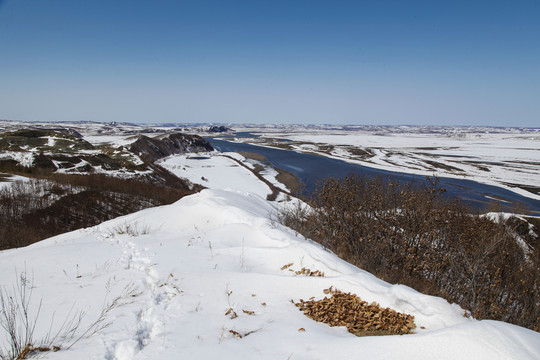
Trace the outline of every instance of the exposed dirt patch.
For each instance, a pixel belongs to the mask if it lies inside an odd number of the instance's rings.
[[[490,169],[486,166],[482,164],[484,163],[473,161],[464,161],[464,163],[469,164],[476,167],[478,169],[482,171],[489,172],[490,172]]]
[[[267,145],[272,147],[286,150],[290,150],[294,151],[295,150],[293,146],[294,145],[299,145],[304,143],[290,142],[275,142],[273,143],[268,143]]]
[[[246,158],[258,161],[265,163],[268,163],[267,159],[264,155],[256,153],[250,152],[240,152],[238,153]]]
[[[514,163],[528,165],[536,166],[540,166],[540,162],[528,161],[506,161],[509,163]]]
[[[264,166],[263,166],[259,164],[255,164],[253,165],[254,167],[254,172],[258,174],[259,174],[264,170]]]
[[[434,167],[434,168],[441,169],[452,172],[463,172],[463,170],[453,166],[449,165],[448,164],[435,161],[428,160],[424,160],[424,162]]]
[[[303,184],[297,176],[287,171],[282,169],[276,168],[278,175],[276,176],[276,180],[287,187],[291,192],[293,194],[300,194]],[[240,152],[239,154],[246,158],[262,162],[262,163],[269,164],[268,160],[264,155],[256,153],[250,152]],[[263,169],[255,166],[255,170],[258,174]]]
[[[349,153],[350,153],[355,156],[357,156],[363,158],[368,158],[374,156],[370,149],[358,148],[351,148],[353,149],[349,149]]]
[[[278,171],[278,175],[276,176],[276,180],[284,185],[289,189],[290,189],[292,194],[301,194],[302,190],[302,188],[304,185],[300,179],[295,175],[287,171],[280,169],[275,169]]]

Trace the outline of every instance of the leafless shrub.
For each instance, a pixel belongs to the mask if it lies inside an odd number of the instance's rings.
[[[151,230],[151,226],[145,224],[141,225],[137,222],[133,223],[126,223],[117,226],[108,232],[110,236],[119,235],[128,235],[132,237],[149,234]]]
[[[41,301],[36,312],[32,317],[29,312],[29,304],[31,299],[32,291],[28,289],[28,280],[25,273],[21,273],[19,278],[10,293],[0,289],[0,325],[4,331],[5,336],[8,344],[6,348],[0,347],[0,359],[17,359],[34,341],[34,332],[36,324],[41,308]]]
[[[82,339],[97,333],[111,325],[109,315],[115,309],[133,302],[133,298],[141,295],[138,289],[132,282],[125,286],[122,293],[109,302],[104,303],[100,313],[96,319],[88,324],[83,324],[83,320],[87,315],[85,311],[75,311],[73,307],[58,326],[53,313],[47,333],[34,334],[40,316],[42,305],[41,299],[35,309],[31,307],[32,293],[32,287],[26,273],[22,271],[11,291],[0,289],[0,327],[3,331],[7,345],[2,346],[0,342],[0,359],[5,360],[23,359],[35,352],[57,351],[63,349],[69,349]]]
[[[516,240],[516,226],[514,221],[494,221],[474,211],[464,203],[443,197],[444,189],[440,188],[435,178],[424,184],[407,183],[402,184],[390,179],[377,178],[372,180],[351,176],[344,179],[328,179],[319,188],[310,202],[312,211],[307,212],[300,208],[288,208],[277,217],[283,224],[324,245],[339,256],[389,282],[405,284],[425,293],[443,297],[462,306],[478,318],[490,318],[509,322],[540,331],[540,268],[538,244],[526,243],[525,247]]]
[[[123,289],[120,295],[117,296],[112,300],[104,304],[98,317],[91,323],[80,333],[76,331],[68,333],[69,345],[66,346],[66,350],[70,348],[83,338],[89,336],[96,334],[110,326],[112,322],[109,318],[110,313],[117,308],[133,303],[134,298],[138,297],[141,293],[136,285],[132,283],[128,283]]]
[[[296,201],[291,204],[291,203],[280,208],[278,212],[269,214],[269,219],[270,223],[274,228],[276,224],[281,224],[294,230],[306,237],[310,239],[317,230],[317,226],[311,220],[312,211],[309,205],[300,201]]]
[[[120,179],[99,174],[81,175],[53,174],[44,179],[32,179],[16,182],[0,190],[0,250],[28,245],[45,238],[69,231],[98,224],[107,220],[153,206],[169,204],[195,191],[180,187],[176,188],[151,184],[131,179]],[[150,229],[135,229],[140,234]]]

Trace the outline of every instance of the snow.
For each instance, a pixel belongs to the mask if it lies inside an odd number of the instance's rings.
[[[85,135],[83,139],[95,146],[104,145],[112,145],[116,147],[129,145],[137,140],[137,136],[133,135],[127,135],[120,134],[116,135]]]
[[[56,143],[57,138],[52,136],[48,136],[46,137],[47,139],[47,146],[52,147],[54,147]]]
[[[269,221],[269,214],[276,211],[278,205],[243,189],[251,181],[243,175],[237,175],[243,190],[208,189],[170,205],[145,210],[109,221],[97,226],[57,236],[24,248],[0,252],[0,285],[8,289],[20,273],[26,269],[33,290],[31,308],[35,310],[41,298],[43,302],[36,334],[48,330],[53,311],[58,324],[72,308],[86,310],[82,329],[97,318],[102,308],[118,295],[129,293],[122,302],[108,313],[107,319],[111,324],[90,337],[84,337],[69,349],[44,354],[45,359],[210,359],[330,359],[360,356],[372,359],[536,359],[540,358],[540,334],[517,326],[495,321],[479,321],[464,317],[462,309],[439,298],[421,294],[403,285],[391,285],[341,260],[315,243],[297,236],[294,232]],[[331,286],[358,294],[362,299],[414,315],[417,327],[416,334],[399,336],[357,337],[340,328],[330,327],[305,317],[290,301],[324,296],[322,290]],[[323,271],[326,277],[297,276],[281,267],[290,262],[294,269],[306,268]],[[230,307],[239,315],[234,320],[225,314]],[[226,168],[224,158],[212,164]],[[235,337],[229,330],[248,335],[242,338]],[[253,311],[255,315],[249,315],[241,310]]]
[[[175,155],[162,160],[158,163],[179,177],[187,179],[192,183],[199,184],[212,189],[241,189],[246,192],[253,193],[265,198],[271,191],[269,187],[258,179],[252,172],[244,168],[230,158],[213,153],[201,153],[197,154]],[[238,159],[245,159],[237,153],[224,153],[221,155],[226,155]]]
[[[3,151],[0,155],[0,160],[12,159],[17,161],[20,165],[28,167],[32,166],[32,165],[34,158],[34,154],[31,150],[27,152],[9,151]]]

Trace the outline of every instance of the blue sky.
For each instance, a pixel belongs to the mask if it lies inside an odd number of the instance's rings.
[[[92,0],[0,0],[0,119],[60,121],[70,120],[153,122],[388,124],[449,125],[540,126],[540,0],[482,1],[330,1],[274,0],[270,1]]]

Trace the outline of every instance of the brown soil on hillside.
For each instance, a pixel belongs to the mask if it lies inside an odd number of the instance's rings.
[[[295,175],[287,171],[282,169],[276,168],[278,175],[276,176],[276,180],[288,188],[292,194],[300,194],[303,184],[299,178]],[[269,163],[265,156],[257,153],[247,152],[240,152],[240,154],[246,158],[262,162],[266,164],[270,164]]]

